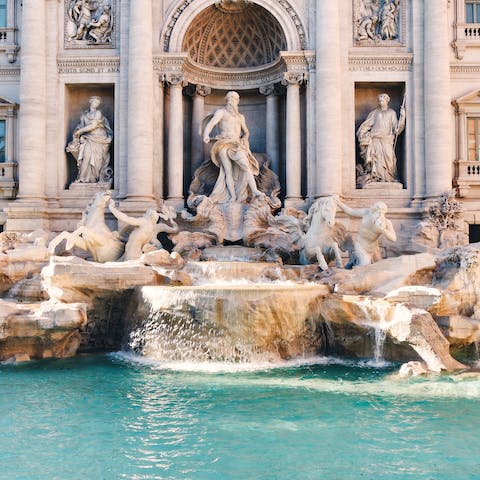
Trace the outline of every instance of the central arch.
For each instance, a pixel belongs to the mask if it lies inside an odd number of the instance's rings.
[[[206,9],[219,3],[218,0],[181,0],[174,5],[164,28],[161,33],[160,41],[163,47],[164,52],[169,53],[181,53],[183,50],[183,43],[188,29],[197,16]],[[276,20],[282,29],[286,42],[286,50],[293,51],[305,50],[307,46],[307,39],[304,21],[292,6],[288,0],[250,0],[249,4],[258,6],[268,11]]]

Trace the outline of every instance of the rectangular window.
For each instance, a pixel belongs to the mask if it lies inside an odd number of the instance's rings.
[[[467,0],[465,1],[466,23],[480,23],[480,0]]]
[[[6,121],[4,120],[0,120],[0,163],[5,163],[5,145]]]
[[[467,119],[467,139],[468,157],[468,161],[480,161],[480,117],[471,117]]]
[[[8,26],[7,25],[7,0],[0,0],[0,28]]]

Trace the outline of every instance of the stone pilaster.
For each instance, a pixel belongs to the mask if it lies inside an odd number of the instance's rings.
[[[274,84],[259,88],[260,93],[266,96],[266,153],[270,162],[270,167],[278,176],[280,173],[279,131],[279,100]]]
[[[426,53],[424,59],[425,145],[426,193],[426,199],[435,197],[446,191],[451,189],[452,168],[451,149],[452,135],[450,117],[451,113],[450,94],[450,55],[447,7],[448,0],[424,0],[424,49]]]
[[[196,85],[193,94],[192,123],[191,140],[191,172],[192,178],[195,171],[201,164],[204,160],[204,143],[200,132],[205,113],[204,104],[205,106],[205,97],[211,94],[211,88],[200,85]]]
[[[23,4],[22,25],[22,61],[20,79],[20,95],[19,128],[21,132],[19,143],[18,159],[19,163],[19,193],[18,198],[25,202],[42,203],[45,198],[46,134],[46,121],[47,117],[46,98],[46,0],[24,0]]]
[[[167,168],[168,174],[168,193],[167,204],[179,208],[183,207],[184,203],[183,190],[184,168],[183,167],[183,97],[182,93],[184,85],[184,79],[182,74],[167,74],[166,79],[169,88],[170,98],[168,132],[168,164]]]
[[[135,202],[150,202],[154,199],[152,195],[153,181],[153,100],[152,96],[153,90],[152,31],[152,0],[136,0],[130,2],[128,58],[128,157],[127,200]]]
[[[316,3],[316,49],[318,53],[316,63],[316,190],[316,196],[323,196],[341,193],[342,185],[342,141],[343,137],[341,115],[342,110],[341,91],[341,55],[340,36],[342,32],[340,27],[339,14],[340,2],[322,1]]]
[[[300,100],[300,86],[305,77],[303,73],[293,72],[285,72],[284,77],[283,84],[287,86],[287,102],[286,125],[286,204],[292,206],[302,204],[301,183],[302,174],[301,163],[301,123]]]

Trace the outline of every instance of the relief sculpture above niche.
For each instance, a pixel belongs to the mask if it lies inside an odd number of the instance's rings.
[[[115,48],[115,0],[65,0],[65,48]]]
[[[397,45],[400,43],[403,36],[401,27],[404,23],[402,16],[403,12],[401,0],[354,0],[354,41],[356,46],[369,45],[378,45],[382,46]]]

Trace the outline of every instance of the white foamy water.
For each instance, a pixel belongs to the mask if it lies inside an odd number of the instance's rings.
[[[300,388],[318,392],[359,396],[398,397],[407,397],[420,400],[457,398],[476,399],[480,400],[480,373],[434,374],[423,377],[402,377],[395,373],[387,374],[378,371],[365,379],[349,379],[347,374],[334,379],[328,372],[328,366],[340,365],[354,369],[372,367],[372,363],[331,357],[316,357],[296,359],[282,362],[270,363],[265,362],[240,364],[216,362],[162,362],[123,352],[117,352],[112,356],[122,361],[147,367],[160,371],[178,372],[179,374],[190,373],[183,381],[191,384],[213,382],[219,386],[239,386],[246,385],[276,388]],[[298,377],[278,375],[283,370],[306,366],[325,366],[326,370],[317,374],[313,372],[306,378],[302,369]],[[243,375],[241,374],[267,372],[259,376]]]

